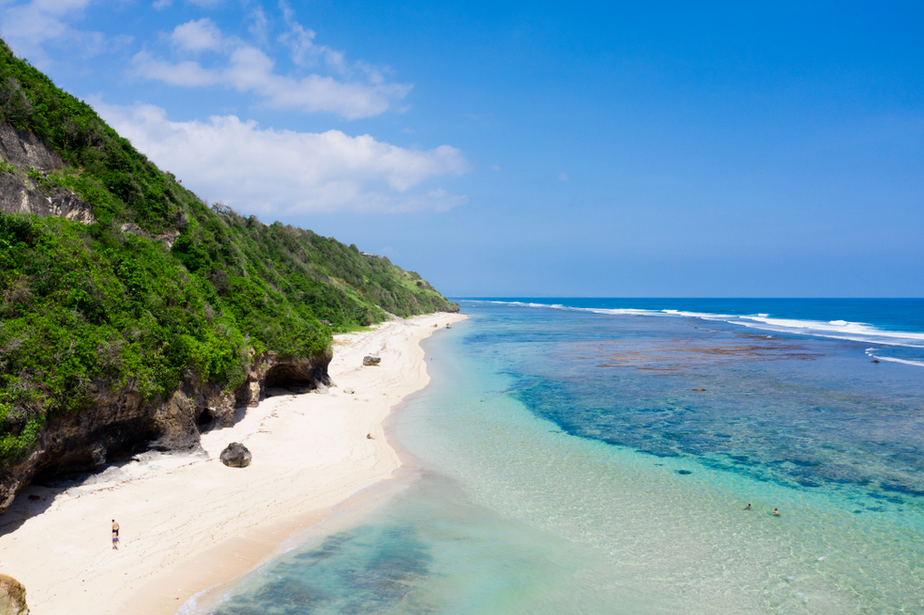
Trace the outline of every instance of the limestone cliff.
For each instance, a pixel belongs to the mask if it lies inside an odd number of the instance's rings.
[[[236,408],[258,405],[268,387],[284,388],[301,394],[330,384],[327,368],[332,357],[330,352],[307,360],[278,362],[272,352],[254,358],[245,382],[234,392],[223,391],[214,384],[187,382],[168,398],[145,403],[136,391],[102,391],[95,405],[86,411],[51,418],[38,435],[37,445],[28,457],[0,471],[0,515],[8,508],[17,494],[39,475],[51,475],[99,469],[112,459],[146,450],[197,450],[200,445],[200,432],[232,425]]]
[[[113,458],[145,450],[187,450],[199,448],[199,431],[231,425],[235,407],[257,405],[268,386],[279,386],[302,392],[329,384],[327,368],[331,358],[330,352],[300,361],[278,361],[272,351],[251,358],[246,381],[234,391],[227,391],[217,384],[186,381],[167,398],[144,402],[137,390],[98,390],[91,408],[77,413],[60,414],[49,419],[38,434],[35,447],[26,458],[0,469],[0,515],[8,508],[17,494],[38,476],[98,469]],[[91,206],[73,193],[41,181],[48,175],[65,167],[60,157],[30,132],[15,129],[0,122],[0,212],[58,217],[86,224],[95,223]],[[120,224],[120,231],[162,242],[168,249],[180,234],[175,230],[154,237],[131,222]]]
[[[42,181],[52,172],[64,168],[60,157],[28,131],[18,131],[6,124],[0,123],[0,152],[2,167],[0,171],[0,211],[7,213],[31,213],[36,215],[61,217],[87,224],[95,222],[91,207],[74,193]]]

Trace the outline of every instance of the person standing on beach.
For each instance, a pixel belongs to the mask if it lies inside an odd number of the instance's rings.
[[[112,521],[112,545],[113,550],[118,550],[119,536],[119,531],[120,527],[114,518]]]

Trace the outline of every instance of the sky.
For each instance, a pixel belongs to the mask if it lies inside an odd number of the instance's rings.
[[[455,2],[409,0],[395,4],[336,0],[0,0],[0,34],[13,50],[95,110],[148,157],[210,203],[224,203],[240,213],[305,228],[380,255],[421,275],[449,297],[924,297],[924,4],[917,2]]]

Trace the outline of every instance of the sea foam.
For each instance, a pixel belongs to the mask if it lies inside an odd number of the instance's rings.
[[[827,321],[791,318],[771,317],[766,313],[759,313],[752,315],[741,315],[672,309],[615,308],[569,306],[561,303],[552,304],[532,302],[493,300],[469,300],[475,303],[485,303],[545,309],[569,310],[609,315],[627,315],[695,318],[706,321],[723,321],[730,324],[780,333],[787,333],[873,343],[883,345],[916,348],[924,348],[924,333],[918,332],[887,330],[868,323],[834,319]],[[920,362],[896,359],[883,359],[919,366]]]

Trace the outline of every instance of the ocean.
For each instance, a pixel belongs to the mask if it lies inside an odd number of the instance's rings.
[[[282,556],[209,597],[192,599],[179,612],[221,615],[338,613],[439,614],[727,614],[754,613],[859,614],[924,613],[924,300],[644,299],[522,299],[459,300],[468,319],[424,342],[432,384],[407,400],[389,420],[390,439],[408,455],[408,469],[379,491],[362,515],[335,515]]]

